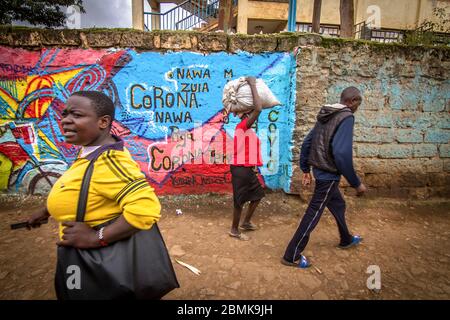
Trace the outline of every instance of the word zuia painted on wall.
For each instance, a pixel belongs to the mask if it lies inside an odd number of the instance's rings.
[[[56,180],[75,159],[78,148],[64,142],[60,123],[62,111],[69,96],[77,90],[101,90],[113,99],[116,109],[116,120],[113,124],[113,133],[121,137],[153,187],[161,194],[216,192],[229,192],[231,188],[229,164],[233,153],[234,128],[240,120],[236,117],[223,115],[221,102],[223,88],[227,81],[243,76],[253,76],[263,79],[280,101],[282,105],[262,111],[255,128],[260,139],[264,166],[260,168],[262,182],[269,188],[289,190],[291,171],[291,140],[295,117],[295,53],[275,53],[253,54],[242,52],[237,54],[215,53],[206,55],[188,52],[175,53],[137,52],[130,50],[118,50],[44,49],[40,51],[29,51],[16,48],[0,47],[0,189],[15,192],[45,194]]]

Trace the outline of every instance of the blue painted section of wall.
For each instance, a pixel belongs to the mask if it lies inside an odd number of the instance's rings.
[[[243,76],[253,76],[263,79],[282,105],[262,111],[256,129],[261,140],[264,166],[260,169],[266,185],[270,188],[289,191],[292,172],[291,158],[292,134],[295,123],[295,92],[296,56],[292,53],[276,53],[254,54],[239,51],[237,54],[217,53],[206,55],[188,52],[168,53],[164,54],[153,52],[138,53],[130,51],[131,61],[115,75],[113,80],[118,89],[119,97],[124,108],[117,115],[117,119],[131,130],[133,135],[152,140],[165,140],[176,125],[177,130],[191,130],[196,127],[202,126],[222,110],[222,98],[223,88],[228,81]],[[228,122],[223,126],[226,131],[231,137],[239,119],[229,114]]]

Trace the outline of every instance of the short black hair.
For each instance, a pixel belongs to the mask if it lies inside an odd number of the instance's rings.
[[[80,96],[85,97],[91,100],[93,106],[94,106],[97,116],[100,117],[106,115],[111,116],[111,123],[114,121],[115,111],[114,103],[110,97],[103,93],[98,91],[78,91],[73,93],[72,92],[72,96]]]
[[[349,100],[353,100],[354,98],[362,96],[361,95],[361,93],[359,89],[353,86],[350,86],[343,90],[340,97],[340,103],[345,102]]]

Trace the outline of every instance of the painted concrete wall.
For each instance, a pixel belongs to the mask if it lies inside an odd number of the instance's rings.
[[[263,77],[282,103],[280,107],[263,111],[257,131],[263,143],[263,181],[269,188],[279,188],[292,193],[304,192],[300,187],[299,150],[304,137],[312,128],[321,105],[337,101],[340,91],[349,84],[362,89],[365,101],[356,115],[354,152],[356,169],[373,194],[425,197],[450,195],[450,49],[391,45],[323,38],[316,35],[281,34],[266,36],[246,36],[189,32],[139,32],[121,31],[111,32],[24,30],[9,30],[0,34],[0,103],[2,119],[0,123],[0,187],[21,192],[45,191],[73,159],[77,149],[62,142],[59,120],[61,109],[70,92],[83,88],[101,90],[109,94],[116,103],[118,116],[113,132],[123,137],[142,169],[159,193],[229,192],[231,188],[228,165],[219,163],[228,149],[218,149],[219,142],[232,136],[237,119],[231,117],[224,121],[221,114],[221,92],[226,80],[248,74]],[[182,150],[200,128],[209,130],[210,138],[200,139],[200,151],[216,160],[216,164],[182,163],[184,154],[175,158],[168,152]],[[215,158],[210,156],[212,149],[217,150]],[[198,145],[191,143],[193,153]],[[173,93],[188,94],[179,97]],[[271,134],[278,129],[279,135]]]
[[[301,141],[313,126],[319,105],[338,102],[340,94],[344,88],[351,85],[359,88],[363,94],[363,102],[355,116],[354,151],[356,168],[363,181],[370,186],[372,194],[426,197],[434,195],[450,196],[450,79],[450,56],[448,52],[430,49],[387,46],[377,46],[371,47],[350,42],[337,42],[330,46],[304,48],[298,57],[297,91],[297,123],[294,135],[294,169],[293,186],[299,186],[300,171],[296,164]],[[342,185],[347,186],[346,181],[342,179]]]
[[[264,165],[261,169],[264,182],[268,188],[289,190],[291,163],[289,156],[294,123],[295,63],[294,53],[287,52],[251,54],[246,52],[232,54],[223,52],[207,54],[188,52],[167,53],[151,52],[139,53],[131,49],[119,50],[48,49],[33,51],[16,48],[0,47],[0,111],[1,186],[17,192],[45,193],[52,183],[69,166],[76,156],[77,148],[64,142],[60,122],[62,109],[71,93],[80,90],[100,90],[111,96],[116,106],[116,121],[113,126],[113,132],[124,139],[128,148],[158,193],[188,193],[221,192],[230,190],[229,165],[232,161],[234,129],[240,119],[231,115],[224,118],[221,101],[223,88],[227,81],[249,75],[263,79],[280,101],[282,105],[263,111],[255,129],[261,140]]]

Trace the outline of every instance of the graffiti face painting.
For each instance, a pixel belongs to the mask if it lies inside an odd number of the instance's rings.
[[[243,76],[254,76],[263,79],[282,104],[262,111],[255,129],[262,143],[262,154],[264,166],[260,168],[263,182],[268,188],[290,190],[292,134],[295,121],[295,53],[274,53],[252,54],[241,52],[234,54],[223,53],[201,54],[191,52],[163,53],[150,52],[138,53],[130,49],[120,50],[43,49],[39,52],[14,48],[0,47],[0,188],[22,193],[47,193],[54,182],[73,161],[78,150],[76,146],[65,142],[61,123],[62,113],[71,94],[80,90],[94,90],[103,92],[112,98],[116,108],[116,120],[111,128],[114,134],[121,137],[151,184],[159,194],[180,194],[231,191],[229,167],[234,130],[240,118],[223,115],[222,92],[227,81]]]

